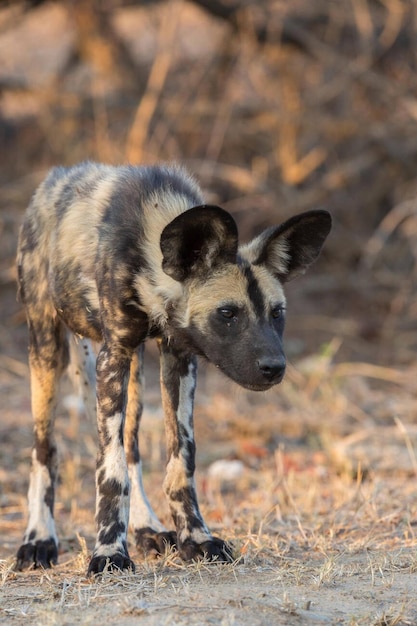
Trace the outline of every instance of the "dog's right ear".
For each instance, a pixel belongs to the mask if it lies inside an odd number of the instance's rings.
[[[165,227],[161,235],[160,245],[163,256],[162,267],[165,273],[174,279],[183,282],[188,279],[198,277],[204,278],[217,264],[232,263],[236,262],[238,243],[238,233],[236,224],[232,216],[226,211],[218,206],[208,205],[201,205],[190,209],[179,215]]]
[[[331,229],[332,220],[330,214],[324,210],[312,210],[294,216],[279,226],[269,228],[244,247],[247,255],[255,265],[263,265],[282,282],[287,282],[306,271],[311,264],[316,260]]]

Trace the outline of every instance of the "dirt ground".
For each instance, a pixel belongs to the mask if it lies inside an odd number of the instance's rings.
[[[313,624],[388,626],[417,624],[417,205],[416,4],[405,1],[340,0],[337,4],[324,1],[177,0],[146,3],[85,1],[55,2],[21,0],[0,11],[0,623],[46,625],[99,624],[255,626]],[[211,202],[219,203],[234,215],[245,238],[299,211],[325,206],[333,213],[334,229],[319,260],[307,275],[288,285],[286,344],[289,366],[284,383],[264,395],[239,389],[211,368],[201,367],[196,403],[197,483],[203,515],[214,533],[233,542],[234,564],[181,563],[173,552],[156,561],[143,561],[130,544],[137,571],[90,580],[85,575],[94,540],[94,473],[97,429],[86,419],[67,382],[62,385],[57,419],[60,471],[55,513],[60,541],[59,565],[48,571],[14,572],[14,557],[24,534],[32,436],[25,319],[16,297],[14,259],[19,223],[32,193],[50,166],[88,159],[110,162],[178,160],[195,172]],[[166,503],[161,494],[165,458],[156,351],[151,344],[147,352],[145,413],[141,439],[148,496],[161,519],[171,527]]]

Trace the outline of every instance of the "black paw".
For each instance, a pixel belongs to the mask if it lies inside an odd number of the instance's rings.
[[[179,549],[179,556],[185,561],[199,560],[203,558],[220,563],[226,563],[234,561],[233,553],[230,545],[220,538],[212,537],[212,538],[200,544],[190,539],[182,543]]]
[[[158,532],[148,527],[134,531],[135,533],[136,545],[138,549],[144,556],[151,557],[159,556],[165,554],[166,548],[169,547],[176,547],[177,543],[177,534],[173,531]]]
[[[130,569],[133,573],[135,570],[135,565],[128,555],[119,552],[112,555],[104,556],[93,556],[88,567],[87,576],[92,576],[100,574],[106,571],[120,571]]]
[[[16,564],[16,569],[20,571],[31,567],[38,568],[48,568],[57,563],[58,557],[58,547],[53,537],[45,540],[40,540],[33,542],[23,544],[19,549],[17,553]]]

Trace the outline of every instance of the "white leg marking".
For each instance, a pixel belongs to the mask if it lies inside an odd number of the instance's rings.
[[[69,332],[70,364],[68,372],[75,389],[79,396],[82,400],[89,418],[95,421],[96,417],[96,380],[95,370],[96,354],[92,342],[85,338],[80,339]]]
[[[137,464],[133,464],[129,465],[128,469],[131,487],[130,510],[130,524],[134,530],[139,530],[148,527],[157,532],[164,532],[166,529],[157,517],[152,508],[144,490],[142,475],[142,461]]]
[[[39,463],[36,457],[36,451],[32,451],[32,468],[30,476],[30,482],[28,494],[29,512],[29,518],[26,532],[24,538],[25,543],[31,541],[30,536],[33,531],[37,532],[34,540],[44,540],[52,537],[58,546],[58,541],[55,528],[55,523],[49,507],[45,501],[47,491],[51,486],[51,478],[48,469],[43,465]]]

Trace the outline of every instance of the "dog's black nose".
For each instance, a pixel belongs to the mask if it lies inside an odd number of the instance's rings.
[[[257,361],[258,368],[262,373],[265,379],[269,382],[280,382],[284,375],[286,366],[286,362],[284,357],[263,357]]]

